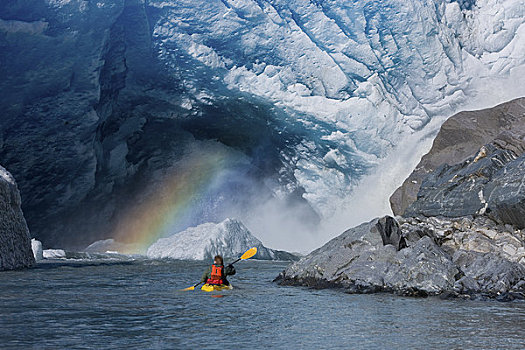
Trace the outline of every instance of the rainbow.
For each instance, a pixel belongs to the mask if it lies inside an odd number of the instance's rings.
[[[141,203],[135,205],[125,213],[119,222],[113,236],[117,242],[126,243],[127,249],[123,253],[143,253],[153,243],[160,238],[171,233],[170,229],[191,216],[196,199],[204,195],[220,181],[220,174],[231,162],[231,155],[222,149],[212,149],[205,152],[194,152],[180,162],[166,175],[164,180],[154,185],[152,189],[148,189],[149,193]]]

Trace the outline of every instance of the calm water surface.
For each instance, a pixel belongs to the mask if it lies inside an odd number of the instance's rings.
[[[197,282],[207,265],[201,262],[147,261],[108,262],[100,261],[69,261],[42,264],[30,271],[0,272],[0,349],[75,349],[80,348],[111,349],[184,349],[193,348],[216,349],[228,348],[239,349],[463,349],[525,349],[525,302],[474,301],[406,298],[387,295],[350,295],[335,291],[278,286],[271,281],[287,264],[271,262],[243,261],[237,264],[238,274],[230,279],[235,290],[213,295],[199,291],[183,292],[178,290]]]

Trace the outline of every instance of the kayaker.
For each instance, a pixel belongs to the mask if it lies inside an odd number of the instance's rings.
[[[228,266],[224,267],[223,259],[221,255],[216,255],[212,266],[208,268],[201,278],[201,282],[211,285],[230,285],[226,277],[227,276],[235,275],[236,271],[233,265],[229,264]]]

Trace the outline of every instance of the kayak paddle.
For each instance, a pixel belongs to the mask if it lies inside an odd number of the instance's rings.
[[[200,282],[198,283],[193,286],[183,289],[182,291],[190,291],[194,290],[197,286],[201,284],[203,282]]]
[[[242,256],[230,264],[232,264],[232,265],[236,263],[241,260],[245,260],[250,258],[254,256],[257,252],[257,248],[255,247],[253,247],[242,254]],[[181,291],[193,291],[196,287],[202,283],[203,282],[200,282],[190,287],[184,289]]]
[[[248,250],[239,258],[232,263],[231,263],[232,265],[238,262],[238,261],[248,259],[254,256],[257,252],[257,248],[255,247],[252,248]]]

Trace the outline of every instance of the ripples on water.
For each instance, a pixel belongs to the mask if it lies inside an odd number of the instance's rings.
[[[178,349],[193,348],[220,349],[224,348],[243,349],[261,348],[338,349],[525,349],[525,302],[502,303],[494,301],[476,301],[404,298],[385,294],[371,295],[349,295],[337,291],[278,286],[270,281],[285,267],[286,263],[243,261],[237,264],[238,274],[230,279],[236,289],[214,296],[200,291],[184,292],[178,291],[197,282],[207,265],[201,262],[145,261],[116,262],[70,261],[41,264],[33,270],[0,273],[0,349],[71,349],[75,348]]]

